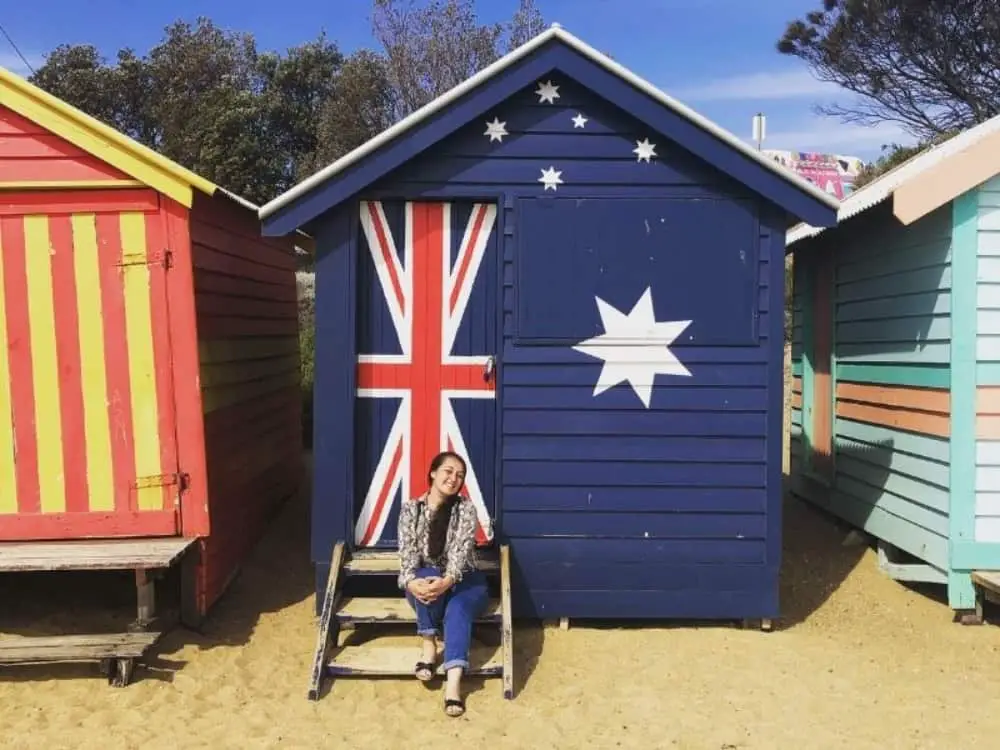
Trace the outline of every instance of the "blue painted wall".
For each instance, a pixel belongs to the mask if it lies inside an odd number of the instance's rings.
[[[461,197],[498,200],[501,210],[500,394],[499,536],[512,542],[517,613],[544,616],[689,617],[776,617],[780,547],[783,216],[727,178],[567,79],[553,74],[561,99],[541,106],[529,88],[364,191],[362,198]],[[322,406],[321,388],[352,390],[353,382],[344,359],[371,325],[345,306],[364,277],[357,260],[356,200],[326,218],[318,230],[314,555],[322,570],[333,538],[349,538],[352,519],[341,498],[363,492],[342,457],[350,445],[367,444],[358,412],[347,415]],[[649,287],[656,319],[693,321],[671,349],[691,376],[657,376],[648,409],[625,382],[593,396],[602,363],[572,349],[572,345],[603,331],[596,296],[626,314]],[[482,135],[494,116],[505,122],[509,134],[500,144]],[[550,165],[563,173],[557,191],[545,191],[537,179]],[[636,160],[636,141],[646,138],[656,144],[656,156],[650,164]],[[577,113],[588,119],[582,129],[573,127]]]

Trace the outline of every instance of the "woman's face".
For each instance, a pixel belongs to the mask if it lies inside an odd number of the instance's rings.
[[[464,483],[465,471],[461,463],[453,457],[449,456],[442,463],[431,475],[432,479],[432,487],[444,496],[457,495]]]

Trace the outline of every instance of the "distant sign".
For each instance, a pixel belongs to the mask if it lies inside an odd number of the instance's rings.
[[[826,192],[834,195],[841,200],[849,196],[854,190],[854,183],[864,163],[856,157],[832,154],[826,154],[811,152],[799,152],[776,150],[762,150],[763,153],[797,174],[816,185]]]

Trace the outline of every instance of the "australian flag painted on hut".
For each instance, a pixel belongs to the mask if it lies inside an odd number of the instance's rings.
[[[332,546],[339,539],[355,547],[394,547],[399,502],[426,489],[428,461],[441,449],[454,448],[470,461],[466,491],[479,510],[481,545],[504,539],[513,549],[515,613],[551,616],[685,617],[774,617],[777,613],[781,489],[784,232],[799,219],[825,227],[835,222],[836,201],[655,89],[556,26],[262,208],[267,232],[305,229],[317,237],[314,523],[313,557],[322,587]]]

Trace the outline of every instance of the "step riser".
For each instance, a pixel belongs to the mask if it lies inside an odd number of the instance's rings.
[[[416,618],[396,617],[392,616],[364,617],[336,615],[337,622],[343,625],[354,624],[372,624],[395,625],[416,625]],[[474,619],[474,624],[483,624],[496,625],[502,622],[502,616],[499,614]]]
[[[327,675],[337,677],[371,677],[404,678],[415,679],[413,671],[390,671],[355,669],[348,667],[334,664],[327,667]],[[469,677],[486,677],[493,678],[502,676],[502,665],[468,670],[464,676]],[[439,668],[435,673],[437,677],[444,677],[445,673]]]
[[[398,577],[399,573],[399,565],[391,562],[385,563],[378,561],[377,564],[372,561],[363,561],[363,564],[353,564],[349,562],[344,565],[343,570],[344,574],[351,576],[385,576]],[[481,571],[491,578],[495,577],[499,575],[499,570],[497,566],[488,564],[477,566],[477,570]]]

